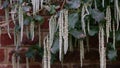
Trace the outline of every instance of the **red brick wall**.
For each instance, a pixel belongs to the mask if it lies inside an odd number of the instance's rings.
[[[15,49],[14,44],[13,46],[14,41],[12,40],[14,40],[14,36],[12,32],[13,32],[11,28],[11,34],[12,38],[10,39],[6,31],[7,30],[2,30],[2,34],[0,34],[0,46],[1,44],[0,51],[0,68],[12,68],[11,60],[11,56],[13,52]],[[98,47],[97,44],[96,44],[98,41],[96,38],[95,36],[95,38],[91,37],[90,40],[91,38],[90,42],[90,52],[85,51],[85,58],[83,66],[83,68],[99,68],[99,55],[97,47]],[[63,64],[62,64],[58,61],[57,61],[53,64],[50,66],[53,68],[82,68],[80,67],[79,50],[77,49],[75,49],[74,52],[68,52],[67,55],[65,55]],[[21,48],[21,61],[20,59],[21,63],[21,68],[26,68],[25,61],[25,56],[24,54],[25,52],[28,48],[28,46],[24,45]],[[46,16],[45,19],[45,24],[42,25],[41,28],[42,26],[42,31],[41,35],[43,35],[40,37],[44,38],[44,37],[48,32],[49,31],[45,28],[48,28],[48,24],[46,23],[48,23],[47,18],[50,18]],[[42,68],[42,66],[41,61],[37,62],[39,61],[33,61],[31,58],[30,61],[30,68]],[[120,65],[120,60],[119,58],[117,62],[113,62],[113,63],[108,62],[107,67],[110,68],[118,68],[120,67],[119,63]],[[33,41],[31,41],[25,38],[22,40],[24,40],[23,42],[28,44],[32,44],[38,41],[38,37],[36,35],[36,39]],[[4,20],[4,11],[0,10],[0,21]],[[10,24],[11,26],[12,29],[14,25],[13,24],[13,23]],[[93,42],[97,42],[95,43],[91,43],[92,41],[93,40],[95,41]],[[120,57],[120,54],[119,55]]]

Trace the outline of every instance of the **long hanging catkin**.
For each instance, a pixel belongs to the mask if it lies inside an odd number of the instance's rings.
[[[7,31],[9,38],[12,38],[10,34],[10,30],[9,23],[9,9],[7,7],[5,10],[5,23],[9,24],[7,26]]]
[[[35,26],[33,20],[30,24],[30,30],[31,40],[34,40],[34,28]]]
[[[29,60],[27,56],[26,59],[26,68],[29,68]]]
[[[49,41],[50,45],[49,43],[50,47],[51,47],[53,43],[55,30],[56,28],[56,17],[54,16],[52,16],[49,21],[49,39],[50,43]]]
[[[113,21],[113,46],[115,50],[115,23]]]
[[[14,9],[11,9],[11,17],[13,21],[14,25],[16,21],[15,20],[15,14],[17,11],[17,6],[16,4]]]
[[[49,38],[48,36],[47,39],[47,43],[46,47],[47,51],[47,58],[48,62],[47,60],[48,65],[47,63],[47,68],[51,68],[51,62],[50,64],[51,60],[51,54],[50,50],[51,48],[49,44],[50,43]]]
[[[117,24],[117,31],[119,28],[120,16],[120,8],[118,3],[120,2],[118,0],[114,0],[114,14]]]
[[[97,8],[97,4],[96,0],[94,0],[94,3],[95,9],[99,9]]]
[[[15,54],[13,54],[12,57],[12,68],[17,68],[16,65],[16,61]]]
[[[102,5],[104,8],[104,2],[106,1],[102,0]]]
[[[33,9],[33,14],[36,14],[39,10],[41,5],[41,10],[43,8],[43,4],[44,0],[30,0],[32,1]]]
[[[64,25],[63,23],[64,29],[64,33],[63,37],[64,41],[64,54],[66,54],[68,49],[68,10],[64,10]]]
[[[43,8],[43,4],[44,0],[41,0],[41,10]]]
[[[111,28],[111,10],[109,5],[106,10],[106,34],[107,44],[108,42],[109,36]]]
[[[33,14],[37,13],[36,12],[36,1],[38,0],[30,0],[32,1],[33,9]]]
[[[47,39],[47,35],[44,39],[43,43],[44,45],[44,49],[43,62],[43,68],[49,68],[47,67],[48,65],[47,61],[48,63],[47,58],[47,51],[46,47],[47,43],[46,44]]]
[[[17,68],[21,68],[20,65],[20,56],[17,56]]]
[[[104,30],[102,25],[100,23],[99,28],[99,48],[100,60],[100,68],[106,68],[106,52],[104,44]]]
[[[21,28],[21,36],[20,40],[22,43],[23,35],[23,11],[22,6],[19,6],[18,17],[19,15],[19,25]]]
[[[63,11],[60,11],[59,20],[58,18],[59,31],[59,58],[60,62],[62,59],[62,46],[63,40],[62,42],[63,30]]]
[[[81,68],[83,65],[84,53],[84,45],[83,40],[80,40],[80,58]]]
[[[86,35],[86,27],[85,29],[86,25],[85,20],[84,18],[88,15],[89,15],[89,12],[87,8],[87,4],[84,4],[82,8],[81,18],[82,30],[83,30],[85,35]]]
[[[64,42],[64,54],[66,54],[68,49],[68,10],[64,9],[66,10],[61,10],[60,13],[58,20],[59,30],[59,60],[61,61],[62,60],[62,56],[63,44]],[[63,40],[64,40],[64,41],[63,42]]]

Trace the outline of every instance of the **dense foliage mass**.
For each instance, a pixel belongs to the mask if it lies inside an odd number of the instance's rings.
[[[82,61],[84,58],[84,51],[86,48],[89,52],[89,36],[93,36],[98,35],[99,41],[99,48],[100,64],[100,68],[106,68],[106,57],[107,57],[111,60],[115,60],[117,53],[116,46],[118,41],[120,41],[120,31],[119,27],[120,17],[120,1],[118,0],[59,0],[10,0],[3,0],[5,1],[0,0],[0,9],[6,10],[5,11],[5,21],[1,21],[0,24],[0,29],[7,27],[6,29],[10,38],[11,38],[9,26],[8,24],[12,21],[15,25],[14,30],[14,44],[16,47],[16,53],[14,54],[13,55],[12,59],[13,63],[13,67],[15,67],[15,57],[18,57],[17,61],[21,60],[20,59],[18,54],[17,56],[17,52],[22,43],[21,43],[23,39],[23,34],[25,33],[29,39],[30,38],[31,40],[35,40],[34,39],[36,32],[38,32],[39,38],[38,46],[31,46],[26,54],[27,58],[26,59],[28,62],[28,58],[32,58],[35,54],[36,51],[38,54],[38,56],[42,56],[43,62],[43,67],[46,68],[50,68],[50,62],[52,58],[53,54],[59,53],[59,59],[62,63],[65,54],[67,53],[68,49],[72,50],[73,45],[73,43],[75,47],[76,45],[80,47],[80,57],[81,67],[82,65]],[[47,15],[50,16],[49,21],[49,33],[43,40],[43,42],[41,42],[41,37],[40,33],[41,33],[40,25],[43,24],[44,20],[44,15],[40,14],[43,12]],[[85,41],[86,45],[83,45]],[[19,61],[18,64],[16,65],[19,65]]]

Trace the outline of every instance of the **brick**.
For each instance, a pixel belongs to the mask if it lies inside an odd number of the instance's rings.
[[[81,68],[80,65],[76,65],[78,64],[74,65],[73,64],[72,68]]]
[[[4,33],[0,35],[1,40],[0,38],[1,47],[2,46],[9,46],[14,44],[14,37],[13,33],[10,33],[12,38],[11,39],[8,35],[8,33]],[[27,45],[36,45],[34,44],[38,43],[39,39],[38,35],[35,35],[34,39],[32,40],[27,38],[27,37],[24,33],[23,37],[22,44]]]
[[[45,16],[44,18],[44,22],[41,26],[42,29],[48,29],[49,28],[49,24],[48,24],[50,16]]]
[[[70,52],[68,51],[66,55],[64,57],[64,61],[65,63],[70,62],[76,62],[74,63],[78,62],[79,64],[80,60],[80,54],[79,56],[80,52],[78,51]]]
[[[4,62],[5,58],[5,53],[4,49],[0,49],[0,63],[3,62]]]
[[[71,68],[67,66],[69,65],[66,64],[63,64],[63,65],[60,63],[56,64],[52,64],[51,67],[52,68]]]
[[[5,14],[4,10],[0,9],[0,16],[4,16]]]
[[[12,38],[10,40],[10,36],[9,38],[8,33],[5,33],[0,35],[0,40],[1,46],[8,46],[13,44],[14,42],[14,38],[12,33],[10,33]]]
[[[99,60],[99,53],[97,49],[95,50],[90,50],[90,51],[85,53],[85,59],[88,60]]]
[[[4,64],[0,64],[0,68],[12,68],[12,65]]]
[[[20,58],[20,63],[25,63],[26,62],[26,58],[25,53],[28,49],[29,48],[20,48],[19,52]],[[11,61],[13,53],[15,52],[15,48],[10,47],[12,48],[7,48],[7,54],[8,56],[7,61],[11,63],[12,59]]]
[[[37,65],[30,65],[30,68],[41,68],[43,67],[39,64],[35,64]]]
[[[46,35],[47,37],[48,33],[49,32],[42,32],[41,36],[42,40],[40,41],[44,42],[43,41]]]
[[[36,45],[34,44],[38,43],[39,39],[38,35],[35,35],[34,39],[32,40],[25,35],[27,34],[24,34],[22,42],[22,44],[27,45]]]

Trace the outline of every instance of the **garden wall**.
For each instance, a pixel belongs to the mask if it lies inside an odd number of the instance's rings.
[[[1,45],[0,50],[0,68],[12,68],[11,59],[11,57],[15,49],[14,43],[14,39],[13,30],[14,25],[11,21],[10,26],[10,33],[12,37],[11,40],[9,37],[6,30],[3,27],[2,29],[2,33],[0,35],[0,47]],[[90,40],[90,52],[85,51],[85,58],[83,68],[99,68],[99,58],[98,47],[97,45],[98,41],[97,36],[95,37],[91,37]],[[62,65],[59,61],[55,61],[55,63],[51,65],[52,67],[53,68],[80,68],[79,49],[77,48],[72,52],[67,52],[69,53],[65,56],[63,64]],[[23,42],[29,45],[22,45],[21,49],[20,50],[21,59],[20,60],[21,66],[20,64],[21,68],[26,68],[25,59],[25,54],[24,54],[30,45],[28,44],[36,44],[34,43],[38,42],[38,37],[37,35],[33,41],[31,41],[24,36]],[[29,59],[30,63],[30,65],[29,63],[30,68],[42,68],[41,60],[37,61],[39,60],[36,58],[32,59]],[[46,35],[48,32],[48,23],[47,25],[48,21],[47,20],[48,16],[45,16],[45,24],[44,24],[41,26],[42,30],[41,28],[41,33],[42,41],[43,39]],[[118,68],[120,67],[119,63],[120,65],[120,56],[118,53],[118,61],[114,62],[108,62],[107,67],[108,68]],[[4,21],[4,14],[5,14],[3,10],[0,10],[0,21]],[[93,41],[94,39],[94,43]],[[118,52],[119,54],[119,51]]]

